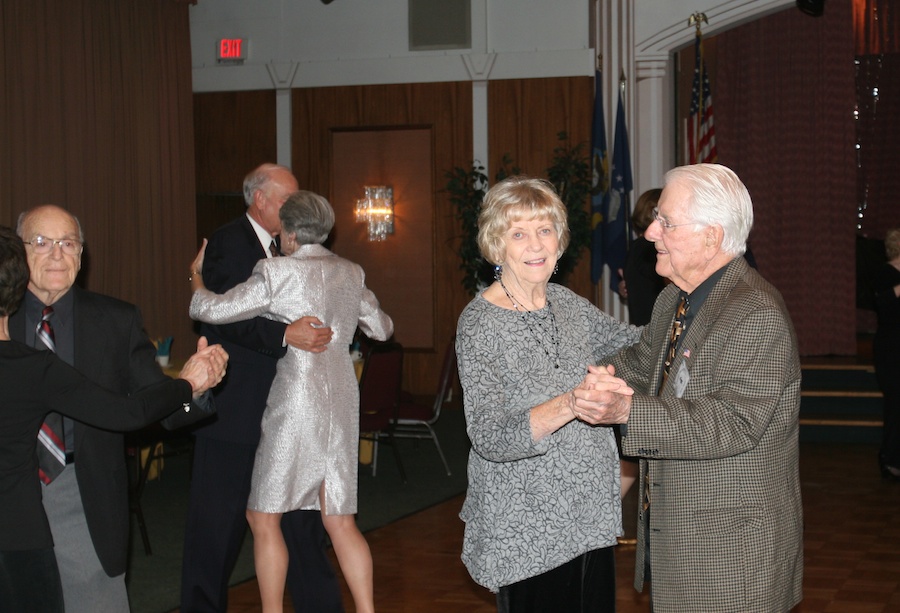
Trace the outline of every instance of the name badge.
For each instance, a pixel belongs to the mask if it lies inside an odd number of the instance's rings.
[[[677,370],[674,381],[674,386],[675,396],[678,398],[682,398],[689,381],[690,377],[686,363],[682,362]]]

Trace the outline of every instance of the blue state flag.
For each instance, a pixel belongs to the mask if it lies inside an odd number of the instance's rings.
[[[602,80],[600,71],[595,71],[595,91],[591,145],[592,184],[591,191],[591,278],[593,283],[597,284],[602,276],[604,262],[603,237],[603,215],[602,210],[603,202],[609,189],[607,145],[602,97]]]
[[[622,97],[620,92],[618,103],[613,149],[612,164],[610,171],[610,187],[601,205],[602,225],[602,260],[610,269],[610,288],[616,292],[619,280],[617,271],[624,266],[626,255],[630,241],[630,193],[633,189],[629,147]]]

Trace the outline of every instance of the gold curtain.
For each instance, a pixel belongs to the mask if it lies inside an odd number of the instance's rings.
[[[3,48],[0,60],[0,198],[0,223],[13,225],[22,210],[41,203],[62,204],[81,220],[87,242],[81,283],[89,289],[121,298],[141,306],[149,336],[175,336],[174,357],[186,357],[195,341],[187,311],[189,293],[186,272],[195,250],[194,174],[190,42],[187,4],[168,0],[4,0],[0,5],[0,36]]]
[[[856,55],[871,55],[891,53],[900,53],[900,4],[895,0],[853,0],[853,21]]]

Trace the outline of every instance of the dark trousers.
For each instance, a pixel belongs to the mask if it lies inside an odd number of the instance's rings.
[[[497,596],[498,613],[544,613],[550,611],[561,613],[615,613],[615,588],[616,584],[614,552],[613,546],[588,552],[556,568],[541,574],[501,588]]]
[[[247,529],[246,512],[256,448],[197,436],[195,442],[192,477],[183,558],[181,600],[181,613],[226,612],[228,582],[235,565]],[[294,511],[283,516],[282,527],[290,558],[287,583],[296,613],[342,613],[343,609],[338,582],[324,549],[325,534],[319,511]]]
[[[64,613],[64,602],[57,562],[52,548],[21,551],[0,551],[0,613],[11,613],[31,611],[45,613]]]

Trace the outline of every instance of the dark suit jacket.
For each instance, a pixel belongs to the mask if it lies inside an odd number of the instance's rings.
[[[73,286],[75,331],[74,366],[91,381],[119,394],[133,393],[166,379],[155,360],[156,351],[143,329],[141,314],[136,306],[114,298],[98,294]],[[128,483],[122,434],[92,427],[76,421],[74,432],[76,474],[88,527],[96,552],[105,571],[111,576],[121,575],[126,570],[129,527]],[[21,308],[9,318],[11,339],[25,341],[25,308]]]
[[[3,397],[0,410],[0,550],[26,550],[52,547],[51,534],[41,501],[43,487],[37,477],[38,470],[35,453],[38,432],[47,413],[52,410],[99,426],[125,430],[138,428],[164,416],[174,407],[190,399],[192,389],[186,381],[167,379],[147,389],[154,392],[127,397],[113,394],[91,382],[83,375],[48,351],[39,351],[14,341],[0,342],[0,387]]]
[[[195,431],[198,436],[255,446],[259,442],[261,420],[278,359],[286,354],[286,347],[282,346],[286,324],[258,317],[251,320],[225,325],[201,324],[200,331],[213,343],[221,343],[228,353],[230,365],[224,381],[214,392],[216,415],[209,423]],[[222,293],[247,280],[258,261],[266,256],[248,218],[243,215],[220,228],[210,237],[204,258],[203,277],[206,287],[213,292]]]

